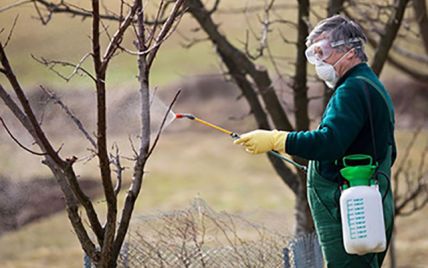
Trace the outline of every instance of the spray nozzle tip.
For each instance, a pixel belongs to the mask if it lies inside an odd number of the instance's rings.
[[[176,113],[176,117],[177,119],[186,118],[193,120],[195,119],[195,116],[191,114],[182,114],[178,113],[177,115]]]

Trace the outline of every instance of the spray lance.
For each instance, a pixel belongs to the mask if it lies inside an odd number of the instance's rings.
[[[178,113],[174,116],[178,119],[186,118],[195,121],[199,123],[217,130],[226,134],[232,137],[232,139],[236,139],[240,138],[239,134],[236,133],[228,130],[221,127],[208,122],[197,117],[191,114],[182,113]],[[292,160],[277,152],[272,150],[268,153],[276,157],[293,165],[306,173],[307,171],[307,167],[296,162]]]

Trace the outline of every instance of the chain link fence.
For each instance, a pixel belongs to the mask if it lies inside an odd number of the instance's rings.
[[[202,199],[195,199],[189,208],[177,211],[149,216],[141,216],[134,220],[126,241],[123,245],[118,262],[119,267],[133,268],[138,267],[162,268],[170,267],[179,268],[220,267],[224,268],[249,267],[253,268],[260,267],[323,267],[321,252],[315,235],[309,235],[296,238],[288,237],[238,216],[212,210]],[[87,259],[84,267],[91,267]]]

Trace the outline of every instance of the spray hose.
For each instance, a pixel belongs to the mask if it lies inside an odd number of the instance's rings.
[[[176,118],[178,119],[185,118],[196,121],[197,122],[222,132],[229,135],[234,139],[239,139],[240,135],[234,132],[230,131],[218,126],[201,119],[191,114],[176,114]],[[268,153],[276,157],[293,165],[306,173],[307,171],[307,167],[296,162],[292,160],[277,152],[272,150]]]

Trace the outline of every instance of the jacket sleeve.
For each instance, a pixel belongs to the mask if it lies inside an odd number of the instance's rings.
[[[351,78],[345,83],[337,88],[327,107],[319,127],[317,130],[309,131],[289,132],[286,142],[286,149],[288,154],[295,155],[310,160],[335,160],[343,156],[348,148],[361,130],[368,115],[365,107],[364,91],[362,82],[357,79]]]

